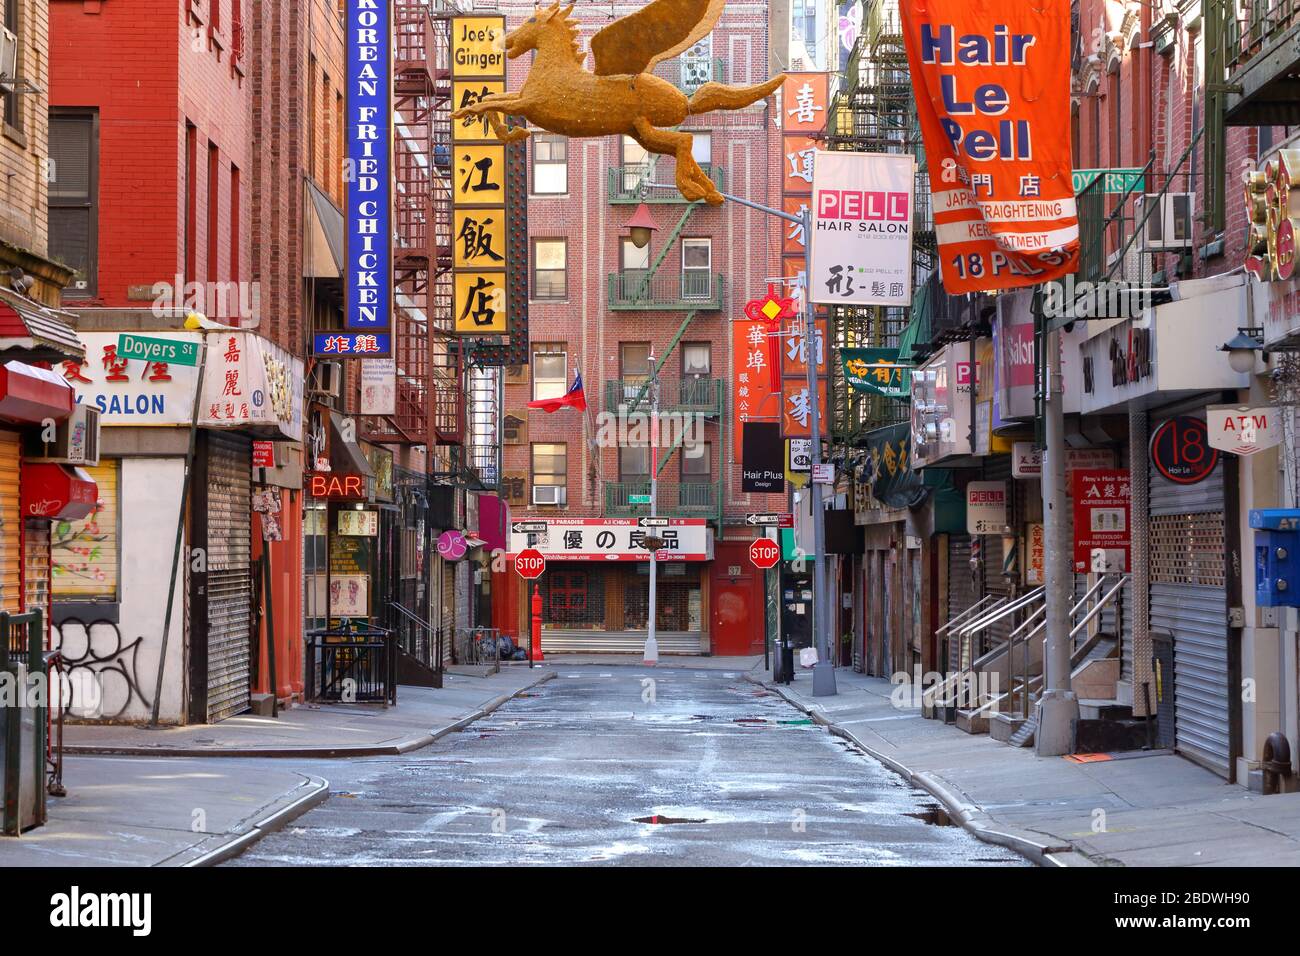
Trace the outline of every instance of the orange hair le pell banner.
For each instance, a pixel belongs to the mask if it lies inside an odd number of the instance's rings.
[[[1069,61],[1070,9],[1068,0],[916,0],[901,5],[906,45],[929,168],[934,218],[945,290],[951,294],[1030,286],[1078,271],[1079,235],[1071,172]]]

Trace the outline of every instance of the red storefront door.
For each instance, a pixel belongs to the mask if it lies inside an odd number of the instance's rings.
[[[764,618],[763,573],[749,562],[748,553],[749,541],[741,542],[718,542],[715,547],[715,556],[710,568],[711,651],[714,656],[738,656],[762,654],[764,642]]]

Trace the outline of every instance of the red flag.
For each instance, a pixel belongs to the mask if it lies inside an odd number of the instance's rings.
[[[583,385],[580,372],[578,372],[570,389],[563,396],[532,401],[527,403],[527,407],[540,409],[550,414],[563,407],[571,407],[586,412],[587,406]]]

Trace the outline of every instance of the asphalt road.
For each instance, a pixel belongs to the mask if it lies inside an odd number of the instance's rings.
[[[331,798],[226,865],[596,864],[647,865],[1027,865],[1016,853],[977,841],[958,826],[947,825],[932,799],[837,737],[816,726],[782,699],[728,671],[598,666],[561,667],[558,678],[426,749],[403,757],[324,763],[310,768],[331,780]]]

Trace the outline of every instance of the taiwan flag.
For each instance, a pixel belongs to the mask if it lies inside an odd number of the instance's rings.
[[[581,374],[577,372],[572,386],[563,396],[532,401],[527,403],[527,407],[541,409],[549,414],[554,412],[563,407],[571,407],[585,412],[587,408]]]

